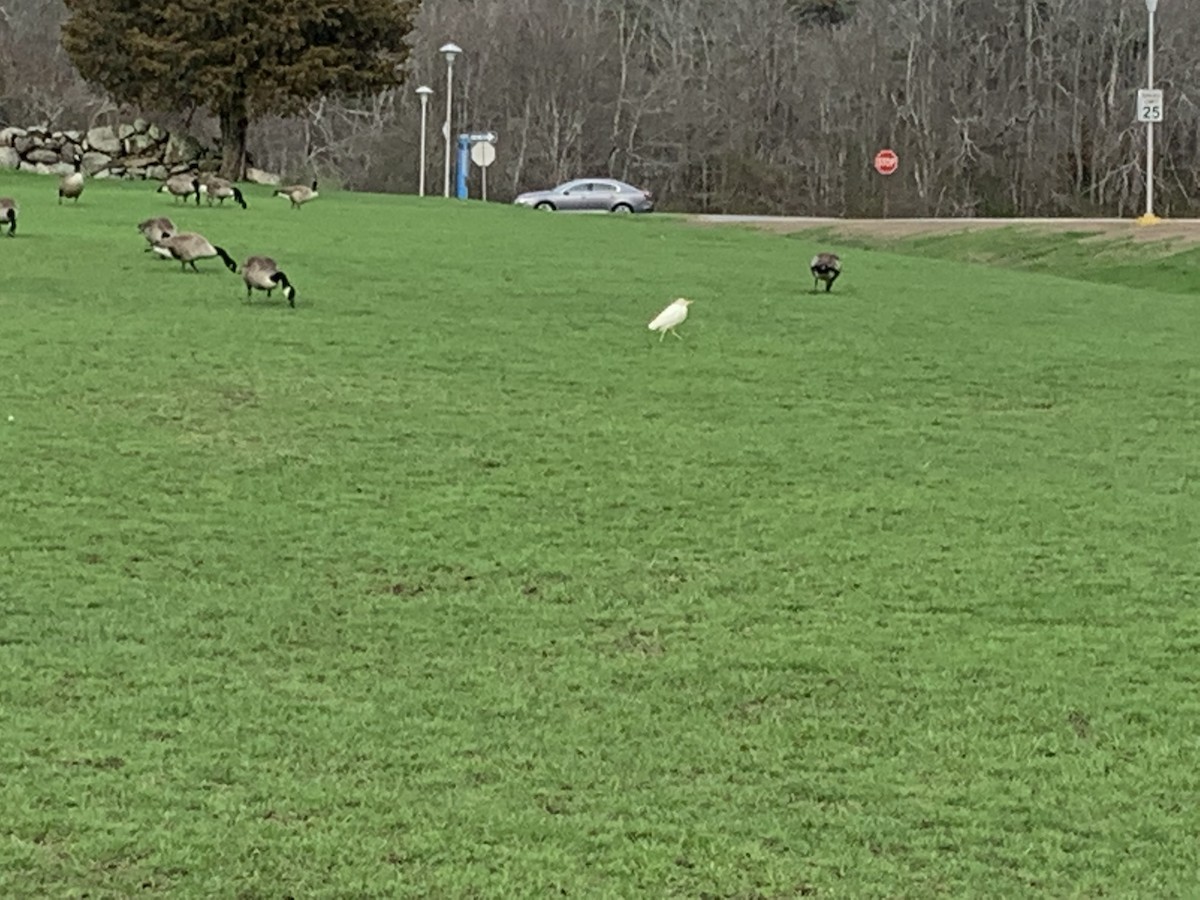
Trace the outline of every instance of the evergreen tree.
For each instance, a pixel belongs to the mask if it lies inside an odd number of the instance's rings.
[[[406,41],[421,0],[172,0],[155,4],[138,0],[64,0],[71,14],[62,29],[62,43],[84,79],[105,88],[118,101],[153,107],[187,110],[204,107],[219,119],[222,145],[222,176],[241,179],[245,170],[247,129],[251,121],[266,114],[293,114],[309,101],[322,95],[371,93],[395,85],[408,54]]]

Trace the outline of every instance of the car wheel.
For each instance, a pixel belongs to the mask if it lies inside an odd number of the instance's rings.
[[[535,204],[535,209],[545,211],[555,211],[556,208],[553,203],[546,201],[542,201]]]
[[[610,210],[614,213],[619,213],[623,214],[632,213],[633,211],[632,207],[628,204],[624,203],[618,203]]]

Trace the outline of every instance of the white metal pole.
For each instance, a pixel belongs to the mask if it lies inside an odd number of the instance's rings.
[[[1146,136],[1147,140],[1146,171],[1146,218],[1153,218],[1154,141],[1154,122],[1147,122]],[[1155,41],[1154,20],[1156,3],[1147,3],[1148,17],[1148,76],[1147,89],[1154,89],[1154,65]]]
[[[425,196],[426,178],[426,141],[428,93],[421,93],[421,120],[420,143],[419,160],[420,158],[419,183],[419,196]]]
[[[451,152],[452,142],[451,123],[453,58],[447,58],[447,95],[445,129],[444,128],[445,141],[444,197],[450,198],[451,163]]]
[[[481,167],[481,192],[483,201],[487,201],[487,192],[486,177],[487,167]]]

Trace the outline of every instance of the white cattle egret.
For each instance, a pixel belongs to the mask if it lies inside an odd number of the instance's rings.
[[[681,336],[676,333],[675,328],[684,322],[688,315],[688,307],[694,301],[679,297],[659,313],[648,325],[649,330],[660,332],[660,343],[668,331],[678,338],[682,340]]]
[[[840,259],[837,254],[823,252],[814,256],[810,263],[810,270],[814,278],[814,292],[817,288],[818,280],[824,280],[826,293],[830,290],[833,283],[841,273]]]

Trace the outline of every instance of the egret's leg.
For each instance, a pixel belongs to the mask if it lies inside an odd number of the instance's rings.
[[[671,333],[676,337],[681,340],[683,340],[682,336],[677,333],[674,329],[671,329]]]
[[[665,329],[660,331],[660,343],[662,342],[665,337],[666,331]]]

